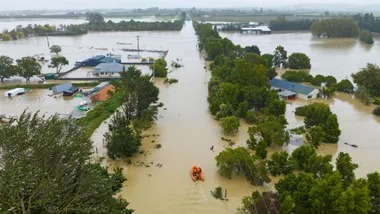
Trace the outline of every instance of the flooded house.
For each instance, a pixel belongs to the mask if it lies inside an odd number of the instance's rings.
[[[97,56],[90,58],[89,58],[85,60],[80,63],[81,66],[87,66],[94,67],[102,63],[110,63],[114,62],[117,63],[121,63],[121,59],[114,58],[110,57],[107,57],[103,55],[97,55]]]
[[[95,94],[90,98],[93,103],[99,102],[103,102],[108,99],[111,95],[111,93],[115,92],[116,88],[112,85],[108,85]]]
[[[79,90],[78,88],[73,86],[72,83],[66,83],[62,84],[52,87],[53,94],[59,94],[63,93],[63,96],[73,96]]]
[[[269,82],[272,87],[272,89],[276,90],[281,99],[293,99],[297,98],[305,100],[308,100],[316,98],[319,96],[319,89],[318,89],[301,84],[291,82],[279,79],[274,78]]]
[[[94,73],[95,75],[106,76],[112,76],[120,74],[122,72],[123,72],[124,67],[125,66],[119,63],[112,62],[110,63],[102,63],[98,65],[94,68],[95,72]]]

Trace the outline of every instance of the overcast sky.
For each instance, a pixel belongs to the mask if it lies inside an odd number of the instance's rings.
[[[0,10],[27,10],[50,9],[82,9],[105,8],[123,8],[127,9],[138,8],[156,7],[165,8],[191,7],[195,6],[200,8],[211,7],[213,8],[218,7],[260,7],[281,6],[285,6],[295,4],[322,3],[320,4],[332,3],[336,3],[367,4],[376,4],[380,3],[380,0],[301,0],[228,0],[0,0],[1,2]]]

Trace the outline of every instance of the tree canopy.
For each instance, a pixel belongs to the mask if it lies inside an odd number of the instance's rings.
[[[351,18],[345,17],[347,18],[337,18],[325,19],[318,21],[313,22],[313,23],[310,28],[310,30],[313,36],[318,37],[339,38],[345,38],[358,37],[359,33],[359,27],[357,23]]]
[[[30,78],[36,75],[40,75],[41,73],[42,66],[39,64],[35,58],[28,56],[29,57],[24,57],[19,60],[17,60],[17,72],[20,76],[25,78],[28,83],[30,79]]]
[[[51,53],[55,53],[57,56],[62,50],[62,48],[58,45],[54,45],[50,47],[50,51]]]
[[[373,36],[371,32],[367,30],[361,30],[359,36],[360,41],[361,41],[367,44],[373,44],[374,42]]]
[[[302,53],[292,53],[289,57],[288,63],[288,67],[292,69],[309,69],[311,68],[310,59],[306,54]]]
[[[90,139],[78,125],[72,119],[60,119],[58,115],[50,117],[39,116],[38,114],[23,113],[19,118],[14,118],[9,123],[0,125],[0,135],[7,138],[0,138],[0,148],[2,152],[0,159],[0,164],[4,170],[0,174],[0,210],[11,210],[16,213],[132,213],[132,210],[127,209],[128,202],[115,196],[120,190],[125,179],[122,174],[122,169],[116,169],[112,175],[98,164],[91,161],[91,155],[92,143]]]
[[[13,64],[13,59],[7,56],[0,56],[0,78],[1,82],[4,82],[4,79],[9,78],[16,75],[16,69],[14,65]]]
[[[62,69],[62,67],[69,64],[69,61],[65,58],[67,57],[61,56],[56,56],[52,57],[51,61],[51,65],[50,65],[52,68],[56,68],[56,72],[59,73]]]
[[[352,75],[355,85],[356,83],[359,87],[363,87],[368,90],[369,94],[373,96],[380,96],[380,67],[374,64],[368,63],[365,67],[360,69],[360,71]]]

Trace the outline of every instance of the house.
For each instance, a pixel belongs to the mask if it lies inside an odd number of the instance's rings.
[[[98,55],[96,56],[85,60],[80,63],[81,66],[89,66],[94,67],[102,63],[108,63],[112,62],[121,63],[121,59],[114,58],[103,56],[105,55]]]
[[[102,63],[98,65],[94,68],[96,76],[97,75],[104,75],[111,76],[123,72],[124,67],[122,64],[113,62],[109,62],[111,63]]]
[[[273,78],[270,82],[271,85],[273,89],[277,91],[279,96],[283,98],[290,99],[294,98],[294,97],[306,100],[317,98],[319,94],[319,90],[315,88],[300,84],[286,81],[284,80]]]
[[[244,32],[248,34],[271,34],[271,30],[268,26],[264,25],[260,25],[262,26],[257,26],[241,27],[241,32],[244,33]]]
[[[102,102],[108,99],[110,96],[109,92],[115,92],[116,89],[115,88],[113,85],[109,85],[105,87],[97,93],[90,98],[93,103],[100,102]]]
[[[67,90],[69,90],[73,87],[72,83],[65,83],[63,84],[57,85],[53,87],[52,88],[53,94],[57,94],[62,93]]]

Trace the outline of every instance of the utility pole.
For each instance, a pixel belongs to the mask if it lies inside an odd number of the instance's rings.
[[[140,36],[136,36],[137,38],[137,51],[139,55],[139,40]]]
[[[48,47],[49,49],[50,47],[48,34],[46,34]]]

